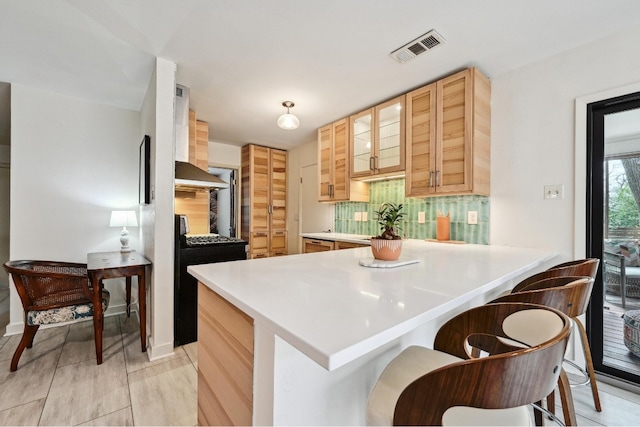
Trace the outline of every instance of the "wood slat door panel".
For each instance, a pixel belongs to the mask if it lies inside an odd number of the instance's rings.
[[[207,122],[196,120],[196,141],[195,154],[196,156],[194,164],[200,168],[208,172],[208,139],[209,131]]]
[[[472,107],[472,101],[471,70],[466,70],[437,82],[437,99],[436,104],[438,109],[436,131],[436,137],[440,144],[440,156],[436,158],[436,168],[439,172],[437,192],[464,192],[472,190],[471,133],[473,112]]]
[[[253,334],[253,319],[248,316],[203,284],[199,283],[198,298],[198,425],[251,425],[253,417],[253,363],[254,357]]]
[[[270,200],[270,167],[269,148],[258,146],[253,146],[251,150],[251,161],[252,169],[250,179],[252,188],[251,189],[250,214],[251,215],[250,226],[250,232],[262,231],[269,232],[269,214],[268,212]]]
[[[287,155],[286,151],[270,149],[270,203],[271,207],[270,226],[271,231],[277,230],[281,231],[286,230],[286,187]]]
[[[436,83],[411,91],[407,96],[406,107],[407,121],[406,126],[407,132],[406,143],[406,165],[407,175],[405,183],[406,197],[416,197],[429,195],[435,192],[433,181],[436,168],[435,158],[436,142]]]
[[[269,256],[282,256],[287,254],[287,231],[273,231],[270,238],[270,243]]]

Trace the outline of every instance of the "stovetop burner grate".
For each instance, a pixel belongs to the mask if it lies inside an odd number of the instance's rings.
[[[243,242],[243,240],[232,237],[222,236],[215,234],[195,234],[185,236],[187,246],[198,246],[209,245],[218,243],[222,243]]]

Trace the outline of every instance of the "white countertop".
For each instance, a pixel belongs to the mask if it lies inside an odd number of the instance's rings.
[[[511,247],[480,245],[451,245],[414,240],[405,240],[401,259],[418,258],[420,262],[395,268],[368,268],[359,265],[360,259],[371,258],[370,248],[366,247],[345,251],[335,251],[221,263],[189,266],[187,271],[207,286],[312,359],[328,370],[333,370],[393,340],[459,306],[552,259],[555,253],[537,250]]]
[[[347,242],[365,244],[370,245],[370,241],[371,235],[364,235],[341,233],[334,233],[321,232],[317,233],[301,233],[302,237],[322,240]]]

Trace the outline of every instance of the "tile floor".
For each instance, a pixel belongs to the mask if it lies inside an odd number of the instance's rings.
[[[140,350],[137,318],[120,315],[107,318],[105,322],[103,365],[96,366],[92,322],[87,321],[67,326],[38,331],[33,347],[24,351],[17,373],[9,373],[9,363],[21,336],[0,337],[0,425],[197,425],[197,343],[177,348],[173,356],[152,362]],[[589,387],[581,387],[572,389],[579,425],[609,426],[622,425],[640,425],[640,395],[603,383],[599,383],[603,411],[598,413],[594,410]],[[0,289],[0,308],[4,294]],[[0,323],[0,332],[4,333],[4,323]],[[556,413],[561,414],[559,406]]]
[[[197,424],[197,343],[175,349],[175,355],[150,363],[146,354],[140,351],[139,332],[137,318],[120,315],[105,318],[103,365],[96,365],[92,321],[87,321],[66,326],[40,330],[36,336],[33,347],[24,351],[17,372],[9,373],[9,363],[21,336],[0,337],[0,425],[183,425],[192,426]]]

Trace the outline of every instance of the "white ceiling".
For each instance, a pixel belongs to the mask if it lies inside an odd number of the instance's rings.
[[[4,0],[0,0],[0,82],[19,83],[139,111],[157,56],[177,62],[177,82],[191,88],[191,107],[200,119],[210,123],[210,140],[241,145],[250,142],[287,149],[316,138],[316,128],[468,66],[476,66],[491,78],[543,58],[583,45],[640,24],[640,0],[321,0]],[[406,64],[395,63],[388,53],[432,29],[437,30],[448,42]],[[277,117],[286,111],[280,104],[289,99],[297,105],[290,111],[300,117],[300,128],[291,132],[276,127]]]

